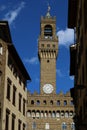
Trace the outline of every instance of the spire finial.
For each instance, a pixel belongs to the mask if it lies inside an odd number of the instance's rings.
[[[50,12],[51,8],[48,2],[48,7],[46,17],[50,18]]]
[[[48,2],[48,12],[50,12],[51,8]]]

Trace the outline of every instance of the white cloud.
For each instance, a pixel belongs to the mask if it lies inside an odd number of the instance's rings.
[[[37,57],[32,57],[31,59],[27,59],[23,60],[27,63],[32,64],[38,64],[38,58]]]
[[[70,80],[74,80],[74,76],[70,76]]]
[[[63,77],[63,75],[60,69],[56,69],[57,74],[59,77]]]
[[[19,6],[15,8],[15,9],[10,11],[6,13],[4,19],[9,21],[9,24],[12,24],[16,18],[19,14],[21,10],[25,7],[25,2],[22,1],[19,5]]]
[[[72,43],[74,43],[74,30],[72,29],[67,28],[64,30],[59,30],[57,33],[57,35],[59,39],[59,45],[67,46],[71,44]]]

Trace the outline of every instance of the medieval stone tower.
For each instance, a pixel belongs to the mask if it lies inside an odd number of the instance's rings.
[[[40,63],[40,72],[41,76],[40,81],[40,90],[41,94],[55,94],[56,92],[56,62],[58,51],[58,37],[56,35],[56,19],[55,17],[51,17],[49,12],[49,8],[47,13],[46,16],[47,17],[41,17],[41,26],[40,31],[41,29],[39,40],[39,44],[38,42],[39,46],[38,48]]]
[[[65,94],[62,93],[56,94],[56,63],[58,52],[58,38],[56,34],[56,17],[52,17],[50,14],[50,8],[48,5],[48,10],[45,17],[41,17],[40,29],[40,33],[38,43],[38,55],[40,63],[40,94],[34,93],[35,94],[28,93],[27,115],[27,130],[33,130],[31,129],[38,130],[75,130],[75,125],[73,121],[74,111],[73,101],[69,92]]]

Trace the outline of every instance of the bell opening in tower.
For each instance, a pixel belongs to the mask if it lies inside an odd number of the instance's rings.
[[[45,38],[47,38],[51,37],[51,39],[53,34],[52,30],[52,26],[50,25],[46,25],[44,28],[44,34]]]

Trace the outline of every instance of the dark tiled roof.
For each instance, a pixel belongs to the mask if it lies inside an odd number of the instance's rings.
[[[0,21],[0,38],[4,41],[8,43],[12,43],[12,39],[11,38],[9,26],[7,21]]]

